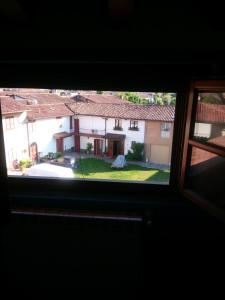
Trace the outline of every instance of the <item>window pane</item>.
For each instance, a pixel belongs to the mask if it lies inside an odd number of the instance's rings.
[[[203,142],[207,142],[221,146],[225,147],[225,93],[200,93],[198,98],[195,127],[194,132],[194,138],[199,141]]]
[[[225,158],[198,148],[192,146],[191,163],[190,170],[187,183],[189,187],[203,196],[207,199],[211,201],[220,206],[225,206],[225,196],[224,198],[225,190],[225,180],[224,182],[225,174]]]
[[[9,175],[42,176],[81,179],[115,180],[165,184],[169,182],[172,147],[173,127],[176,95],[172,93],[161,93],[139,92],[61,90],[24,89],[1,89],[2,118],[5,144],[6,161]],[[9,118],[14,118],[12,124]]]

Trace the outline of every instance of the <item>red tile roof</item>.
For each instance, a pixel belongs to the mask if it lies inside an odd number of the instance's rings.
[[[26,110],[28,110],[28,107],[26,105],[19,103],[16,102],[16,101],[9,97],[2,97],[0,98],[1,104],[1,108],[3,116],[5,114],[16,113],[20,113]]]
[[[56,117],[71,116],[75,114],[63,103],[57,103],[59,104],[49,105],[30,105],[26,107],[28,107],[32,110],[28,112],[28,120],[30,121],[40,119],[52,118]]]
[[[25,104],[28,104],[34,100],[36,100],[38,104],[45,104],[64,103],[70,103],[74,101],[68,97],[62,97],[55,94],[43,93],[29,93],[31,94],[25,93],[26,94],[20,92],[16,93],[13,93],[11,94],[19,97],[24,98],[24,102],[23,100],[18,100],[21,101]]]
[[[198,122],[213,123],[225,123],[225,105],[217,104],[213,104],[198,102],[196,119]]]
[[[101,94],[80,94],[82,95],[77,95],[71,98],[77,101],[84,102],[94,103],[101,104],[127,104],[131,103],[126,100],[124,100],[119,97],[115,95]]]
[[[81,103],[67,104],[67,106],[77,115],[98,116],[105,117],[120,118],[124,119],[145,120],[151,120],[158,121],[173,122],[174,118],[175,110],[175,106],[145,105],[141,105],[119,104],[102,104]]]

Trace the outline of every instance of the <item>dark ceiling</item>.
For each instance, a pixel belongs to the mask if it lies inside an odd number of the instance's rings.
[[[220,63],[224,61],[225,45],[225,23],[223,19],[223,8],[214,2],[209,4],[205,1],[198,1],[198,7],[195,1],[152,1],[147,2],[131,0],[108,0],[76,1],[71,2],[65,1],[49,1],[5,0],[0,3],[1,48],[0,53],[2,59],[62,59],[66,60],[73,59],[77,60],[128,61],[149,61],[153,63],[174,63],[205,62]]]

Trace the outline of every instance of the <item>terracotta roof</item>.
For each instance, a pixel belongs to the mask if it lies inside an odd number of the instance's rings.
[[[208,142],[221,146],[225,147],[225,136],[218,136],[220,137],[213,138],[209,140],[208,141]]]
[[[28,112],[28,120],[30,121],[40,119],[50,118],[68,116],[72,116],[73,114],[73,113],[66,105],[62,103],[57,103],[59,104],[49,105],[31,105],[27,106],[32,110]]]
[[[40,104],[45,104],[64,103],[70,103],[74,101],[68,97],[62,97],[55,94],[43,93],[33,93],[27,94],[29,93],[23,93],[19,92],[18,93],[14,93],[10,94],[13,95],[24,98],[24,102],[23,100],[18,100],[21,101],[25,104],[28,104],[29,100],[31,101],[33,100],[37,100],[37,103]]]
[[[213,123],[225,123],[225,105],[217,104],[213,104],[198,102],[197,110],[197,114],[196,119],[198,122]]]
[[[175,108],[174,106],[146,105],[141,105],[119,104],[102,104],[80,103],[76,103],[72,104],[66,104],[76,115],[80,115],[108,117],[125,119],[144,120],[150,120],[170,122],[174,121]]]
[[[77,101],[84,102],[94,103],[101,104],[128,104],[131,103],[126,100],[124,100],[119,97],[115,95],[101,94],[81,94],[73,97],[71,98]]]
[[[20,113],[26,110],[28,110],[27,106],[20,103],[17,103],[16,101],[9,97],[1,97],[1,106],[2,114],[16,113]]]

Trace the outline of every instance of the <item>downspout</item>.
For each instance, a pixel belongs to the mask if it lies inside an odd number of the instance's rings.
[[[31,158],[30,153],[30,144],[29,131],[28,124],[30,123],[26,122],[27,137],[28,147],[28,152],[29,158]]]
[[[105,118],[105,147],[104,151],[106,154],[106,135],[107,121],[109,119]]]

